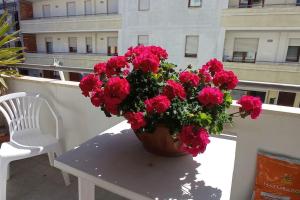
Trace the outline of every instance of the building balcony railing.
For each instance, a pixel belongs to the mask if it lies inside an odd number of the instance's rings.
[[[88,32],[111,31],[118,31],[121,27],[121,16],[117,14],[98,14],[96,15],[91,15],[69,16],[60,16],[54,17],[40,18],[28,20],[21,20],[20,24],[21,26],[22,33],[42,33],[65,32]]]
[[[293,157],[299,158],[300,146],[299,147],[300,135],[298,129],[300,118],[300,108],[287,107],[271,105],[263,105],[263,111],[259,120],[241,119],[234,119],[233,126],[226,126],[224,132],[220,137],[232,142],[236,149],[235,159],[231,159],[234,155],[229,155],[223,158],[222,162],[230,162],[230,169],[227,169],[227,174],[221,174],[223,183],[230,183],[226,188],[231,189],[230,197],[223,196],[223,194],[229,194],[230,191],[222,191],[222,199],[223,198],[235,200],[246,199],[250,199],[253,191],[253,184],[256,174],[256,157],[258,150],[262,150],[282,154]],[[31,92],[40,93],[53,103],[63,120],[64,130],[62,141],[66,149],[70,150],[92,137],[122,121],[124,119],[114,117],[108,118],[98,109],[93,108],[90,104],[88,99],[83,97],[78,86],[78,82],[73,82],[31,77],[22,77],[18,78],[6,78],[9,90],[9,92]],[[281,89],[291,90],[300,92],[300,86],[285,86],[282,89],[282,84],[262,83],[258,83],[241,81],[239,84],[244,84],[249,87],[278,87]],[[50,133],[55,129],[54,122],[50,116],[45,113],[40,121],[45,121],[48,123],[40,125],[46,131]],[[72,71],[80,71],[76,68],[48,66],[28,65],[27,67],[57,70]],[[214,150],[207,146],[211,156],[220,156],[220,148]],[[206,180],[205,185],[214,188],[215,179],[210,180]],[[210,170],[203,167],[205,163],[210,157],[203,157],[200,170]],[[238,106],[233,103],[231,112],[237,111]],[[80,69],[87,73],[88,69]],[[26,67],[23,64],[17,67]],[[219,174],[222,170],[213,173]],[[203,190],[200,186],[197,190]],[[226,148],[226,145],[220,146]],[[142,145],[140,147],[142,152]]]
[[[229,8],[268,8],[285,7],[291,7],[300,6],[300,1],[296,0],[288,2],[284,1],[280,2],[280,1],[277,3],[273,3],[269,1],[262,0],[257,2],[250,1],[250,0],[247,2],[248,1],[243,1],[239,0],[238,2],[231,0],[233,1],[229,1]]]
[[[47,65],[51,65],[53,64],[55,59],[56,60],[63,65],[76,67],[80,68],[84,67],[91,68],[97,63],[103,61],[108,60],[110,56],[114,56],[113,55],[97,53],[74,53],[62,52],[48,53],[44,53],[38,52],[40,53],[26,53],[25,56],[25,62],[27,63],[34,64]]]

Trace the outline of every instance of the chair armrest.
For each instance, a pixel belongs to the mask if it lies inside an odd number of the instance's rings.
[[[52,104],[44,98],[42,98],[42,99],[49,109],[51,113],[55,120],[56,124],[56,139],[58,139],[58,141],[61,137],[63,126],[63,121],[61,115],[60,115]]]

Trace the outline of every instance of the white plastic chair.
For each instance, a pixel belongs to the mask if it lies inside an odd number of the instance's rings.
[[[9,127],[10,137],[10,142],[3,143],[0,150],[0,200],[6,200],[6,183],[9,176],[9,163],[13,161],[48,153],[50,164],[52,167],[56,156],[62,155],[62,147],[59,142],[61,132],[62,124],[61,118],[58,114],[45,98],[43,98],[38,94],[30,94],[23,92],[5,95],[0,97],[0,110],[6,118]],[[46,105],[48,107],[56,122],[56,135],[54,136],[43,132],[40,128],[39,120],[40,116],[40,110],[42,105]],[[69,174],[62,172],[66,186],[70,184]]]

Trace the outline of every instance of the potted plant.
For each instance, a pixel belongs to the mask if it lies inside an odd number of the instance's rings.
[[[258,117],[261,111],[262,104],[259,98],[248,96],[243,96],[238,102],[241,106],[239,112],[230,114],[225,111],[232,105],[231,90],[237,86],[238,80],[235,74],[231,71],[224,70],[222,63],[216,59],[211,60],[199,69],[194,69],[189,65],[184,71],[175,71],[176,65],[167,62],[168,55],[166,51],[160,47],[154,46],[138,46],[133,48],[129,48],[127,53],[123,56],[117,56],[110,59],[105,63],[99,63],[94,66],[94,72],[81,79],[80,86],[83,95],[90,98],[91,102],[94,106],[99,107],[104,111],[107,117],[111,117],[112,115],[123,116],[127,119],[137,136],[142,142],[145,148],[151,152],[161,155],[168,156],[175,156],[189,153],[194,156],[204,152],[208,143],[210,134],[220,134],[223,130],[224,123],[231,123],[233,116],[240,116],[244,118],[249,115],[254,119]]]

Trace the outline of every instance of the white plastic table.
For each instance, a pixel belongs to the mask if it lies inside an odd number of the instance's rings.
[[[221,200],[230,200],[230,195],[231,185],[235,154],[235,139],[211,137],[211,143],[209,144],[206,152],[194,158],[191,156],[185,156],[173,158],[167,158],[153,155],[144,150],[144,149],[126,122],[123,122],[102,133],[70,151],[57,158],[54,165],[58,168],[73,175],[78,177],[79,191],[79,200],[95,200],[95,185],[129,199],[137,200],[162,199],[186,199]]]

